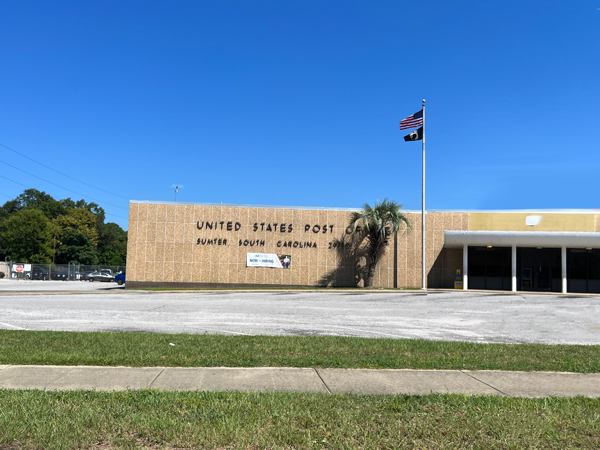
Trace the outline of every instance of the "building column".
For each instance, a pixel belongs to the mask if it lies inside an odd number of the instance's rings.
[[[463,290],[467,290],[468,288],[468,247],[467,245],[463,245]]]
[[[517,290],[517,250],[516,245],[512,245],[511,252],[511,277],[512,281],[511,288],[512,292],[516,292]]]
[[[561,265],[562,287],[562,293],[567,293],[567,255],[566,246],[562,246],[561,249]]]

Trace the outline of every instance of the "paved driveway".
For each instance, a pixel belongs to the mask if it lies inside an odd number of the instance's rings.
[[[110,290],[123,290],[125,287],[120,287],[114,282],[104,282],[74,281],[64,281],[52,280],[0,279],[0,295],[9,293],[22,294],[26,293],[57,292],[93,292],[98,291],[102,292]]]
[[[569,295],[521,295],[442,291],[380,292],[348,291],[309,292],[299,291],[171,293],[126,291],[108,283],[97,284],[99,291],[74,293],[11,293],[0,283],[0,328],[11,329],[83,331],[120,331],[182,333],[215,333],[249,335],[326,335],[394,338],[416,338],[457,341],[518,343],[522,342],[600,344],[600,297]]]

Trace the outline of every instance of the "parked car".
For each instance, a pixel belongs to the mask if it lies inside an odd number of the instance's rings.
[[[113,275],[108,273],[109,272],[95,272],[87,276],[87,280],[91,282],[98,281],[111,281],[115,280]]]
[[[114,281],[116,281],[119,286],[123,285],[125,282],[125,272],[121,272],[123,273],[120,273],[115,276]]]
[[[36,269],[31,272],[31,279],[36,280],[47,280],[50,278],[48,272],[48,271],[41,269]]]
[[[85,281],[90,281],[86,278],[90,275],[96,272],[92,270],[88,271],[85,271],[80,274],[80,280]]]
[[[64,281],[68,280],[68,272],[66,271],[62,271],[60,272],[51,272],[51,279],[54,280],[64,280]]]

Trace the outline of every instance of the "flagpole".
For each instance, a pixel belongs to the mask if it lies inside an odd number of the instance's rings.
[[[425,208],[425,99],[422,100],[423,122],[422,149],[422,286],[422,290],[426,290],[426,231]]]

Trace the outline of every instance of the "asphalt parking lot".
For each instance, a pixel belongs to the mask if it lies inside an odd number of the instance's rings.
[[[119,286],[114,282],[69,281],[49,280],[29,280],[23,279],[19,280],[13,279],[0,279],[0,294],[7,294],[11,293],[18,294],[34,293],[73,292],[92,292],[96,291],[103,292],[111,290],[124,290],[124,286]]]
[[[489,293],[452,291],[317,291],[253,291],[173,292],[127,291],[113,283],[59,282],[0,280],[0,328],[11,329],[81,331],[120,331],[176,333],[215,333],[241,335],[325,335],[391,338],[419,338],[437,340],[510,343],[583,344],[600,344],[600,296]]]

